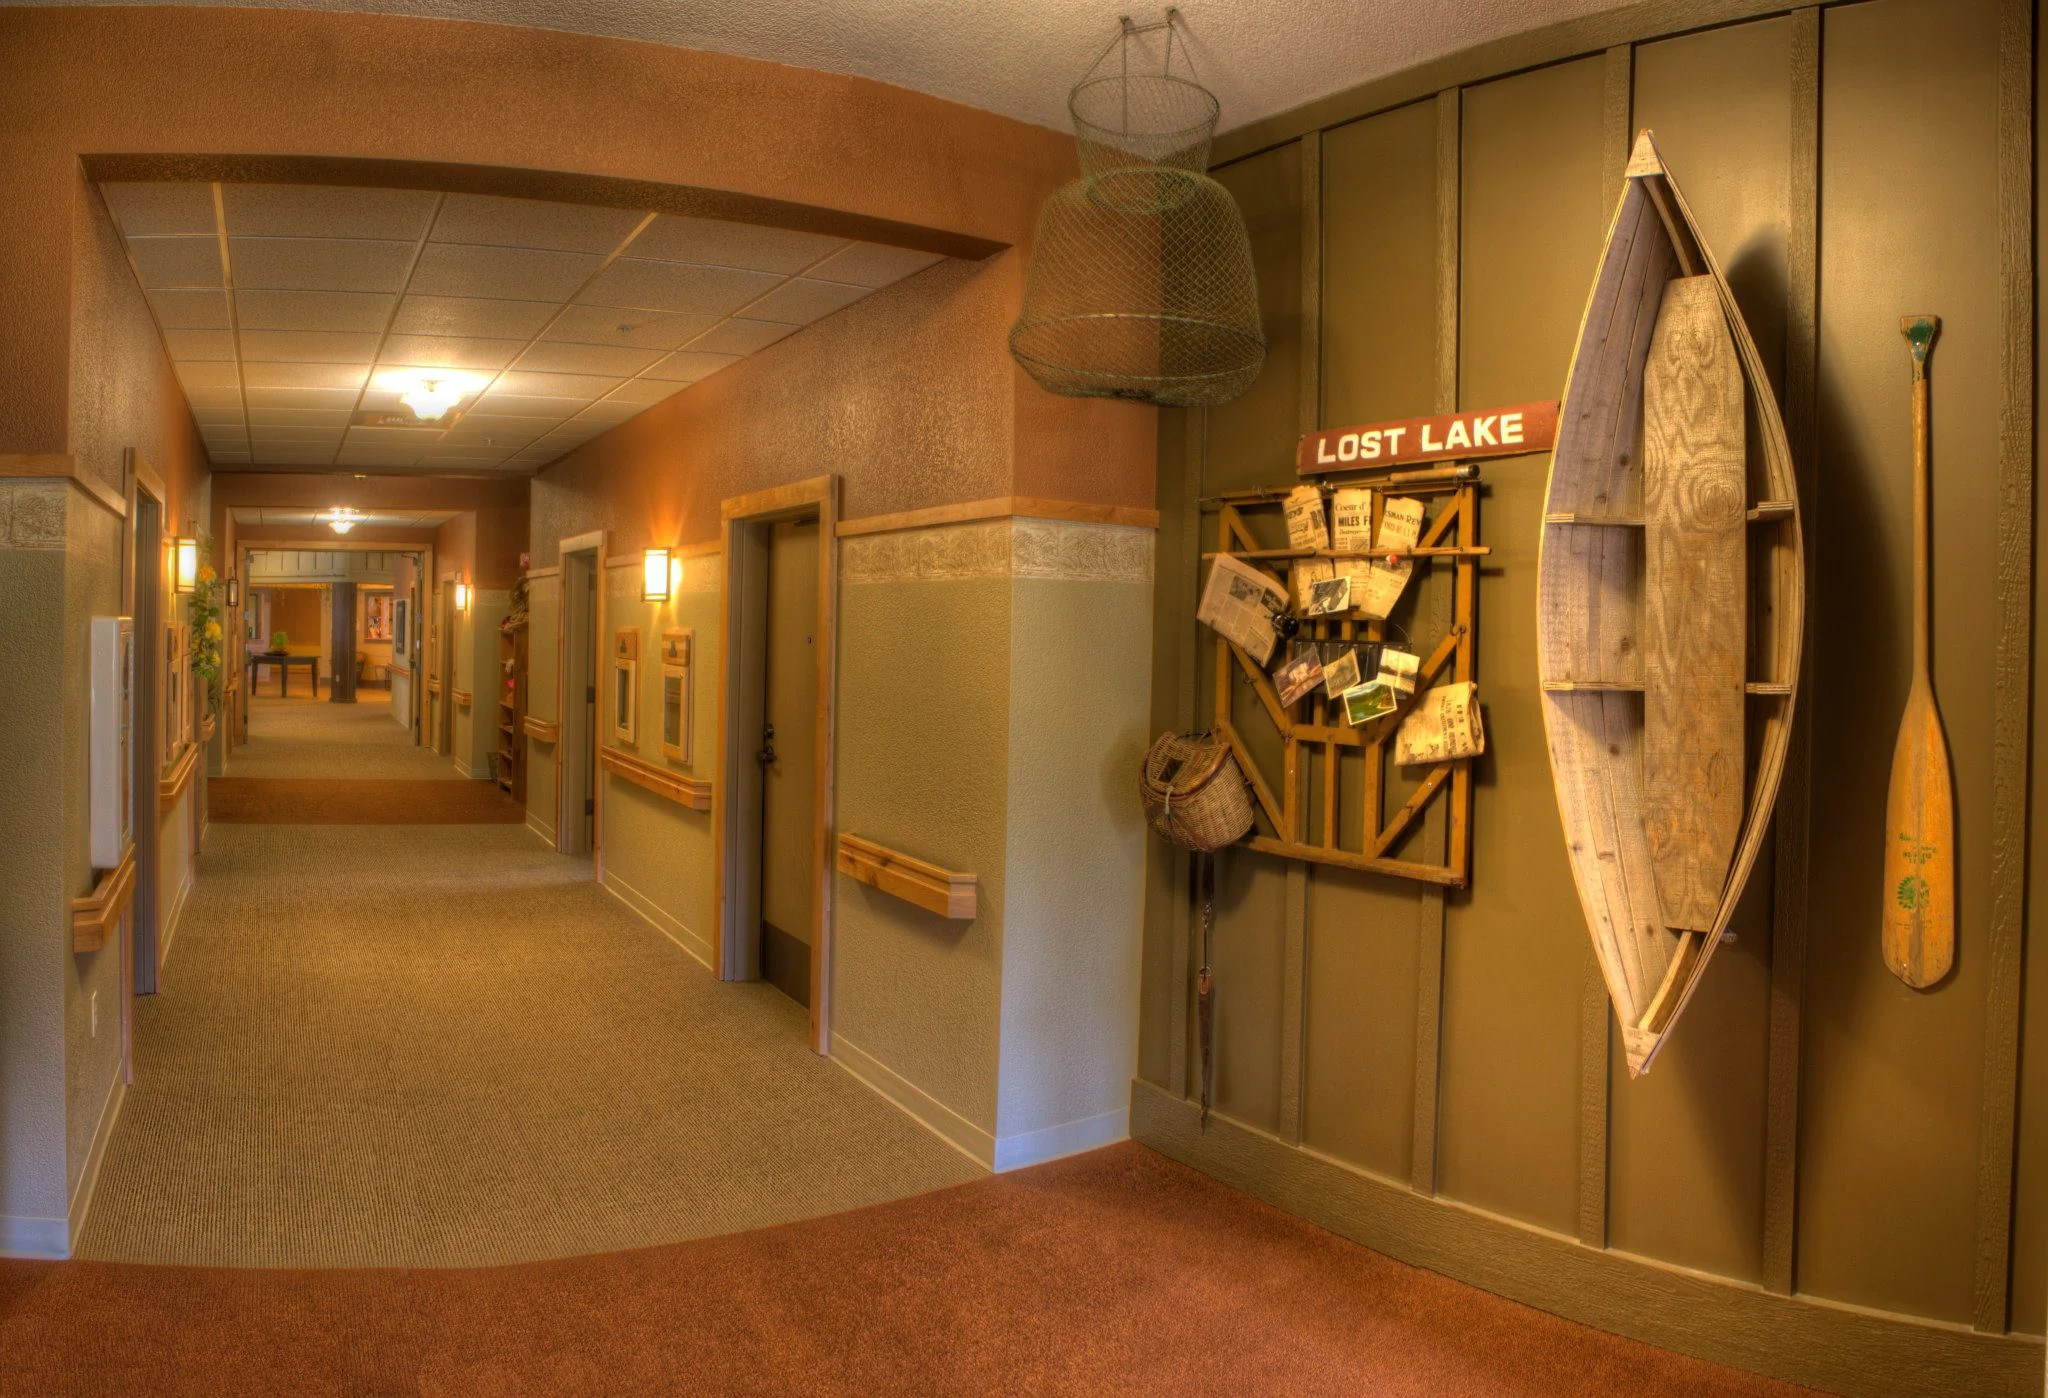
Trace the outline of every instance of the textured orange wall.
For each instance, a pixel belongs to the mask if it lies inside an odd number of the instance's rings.
[[[443,162],[588,174],[743,194],[1025,245],[1043,196],[1074,172],[1068,137],[878,82],[657,45],[457,21],[272,10],[119,7],[0,8],[0,50],[8,59],[0,89],[0,182],[11,194],[0,206],[0,382],[0,452],[63,451],[66,416],[62,324],[66,313],[68,248],[52,221],[76,187],[79,157],[93,154],[300,155]],[[1033,492],[1147,506],[1152,498],[1149,411],[1048,399],[1004,365],[995,397],[953,402],[948,385],[901,379],[898,392],[848,401],[911,423],[922,413],[1010,417],[1014,435],[1004,486],[988,490],[990,462],[963,446],[958,481],[932,473],[916,504],[1008,492],[1012,474]],[[991,289],[970,294],[921,353],[966,353],[995,387],[990,335],[1006,327],[1021,289],[1014,251],[993,259]],[[890,495],[879,478],[862,493],[909,501],[911,489]],[[806,461],[780,479],[831,468]]]
[[[207,469],[204,447],[103,201],[73,168],[67,215],[56,227],[69,235],[71,247],[70,312],[47,326],[8,316],[0,344],[11,344],[28,335],[68,356],[55,366],[67,377],[66,439],[51,450],[70,451],[88,472],[116,490],[122,489],[126,448],[134,447],[164,481],[167,493],[165,529],[180,535],[207,523],[197,517]],[[14,395],[0,391],[0,415]]]

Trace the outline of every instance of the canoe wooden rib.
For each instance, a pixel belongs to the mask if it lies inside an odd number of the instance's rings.
[[[1723,274],[1646,130],[1638,138],[1585,313],[1564,393],[1548,483],[1538,562],[1538,669],[1551,764],[1570,862],[1633,1076],[1646,1070],[1676,1022],[1720,943],[1766,835],[1789,741],[1802,642],[1804,580],[1796,482],[1785,431],[1763,364]],[[1741,369],[1748,432],[1745,456],[1747,573],[1728,605],[1744,607],[1740,829],[1709,926],[1671,926],[1660,902],[1656,870],[1669,848],[1654,849],[1645,806],[1671,807],[1670,791],[1645,789],[1645,691],[1687,657],[1646,666],[1645,648],[1683,630],[1683,619],[1660,613],[1674,605],[1671,594],[1648,595],[1646,556],[1644,441],[1644,371],[1668,285],[1676,279],[1711,277]],[[1730,686],[1733,674],[1701,674],[1695,684]]]

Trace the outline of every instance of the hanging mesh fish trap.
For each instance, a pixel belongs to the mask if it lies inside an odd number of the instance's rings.
[[[1241,214],[1227,190],[1204,174],[1219,107],[1209,91],[1171,71],[1173,13],[1169,10],[1167,36],[1165,73],[1129,74],[1128,44],[1142,29],[1129,24],[1069,96],[1083,174],[1050,197],[1039,218],[1022,312],[1009,337],[1012,355],[1046,390],[1066,396],[1120,398],[1181,407],[1216,405],[1240,396],[1258,376],[1265,353],[1249,240]],[[1119,74],[1094,76],[1111,51],[1125,54]]]

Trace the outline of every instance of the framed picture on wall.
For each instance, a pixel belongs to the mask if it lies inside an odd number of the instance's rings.
[[[661,720],[660,747],[664,756],[685,764],[690,761],[691,737],[691,633],[687,630],[663,631],[661,650]]]
[[[624,628],[616,632],[613,657],[612,700],[613,735],[619,742],[629,745],[637,744],[637,678],[639,635],[638,628]]]
[[[396,598],[391,605],[391,630],[395,654],[402,658],[409,655],[410,598]]]
[[[364,640],[386,642],[393,640],[393,599],[388,593],[370,593],[365,596]]]

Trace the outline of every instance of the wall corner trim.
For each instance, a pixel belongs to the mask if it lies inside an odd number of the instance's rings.
[[[997,1169],[996,1160],[996,1138],[835,1032],[831,1037],[831,1058],[844,1070],[984,1168]]]
[[[95,1193],[98,1177],[123,1105],[127,1083],[124,1075],[117,1072],[103,1105],[78,1182],[72,1191],[68,1208],[66,1256],[72,1251],[83,1231]]]

